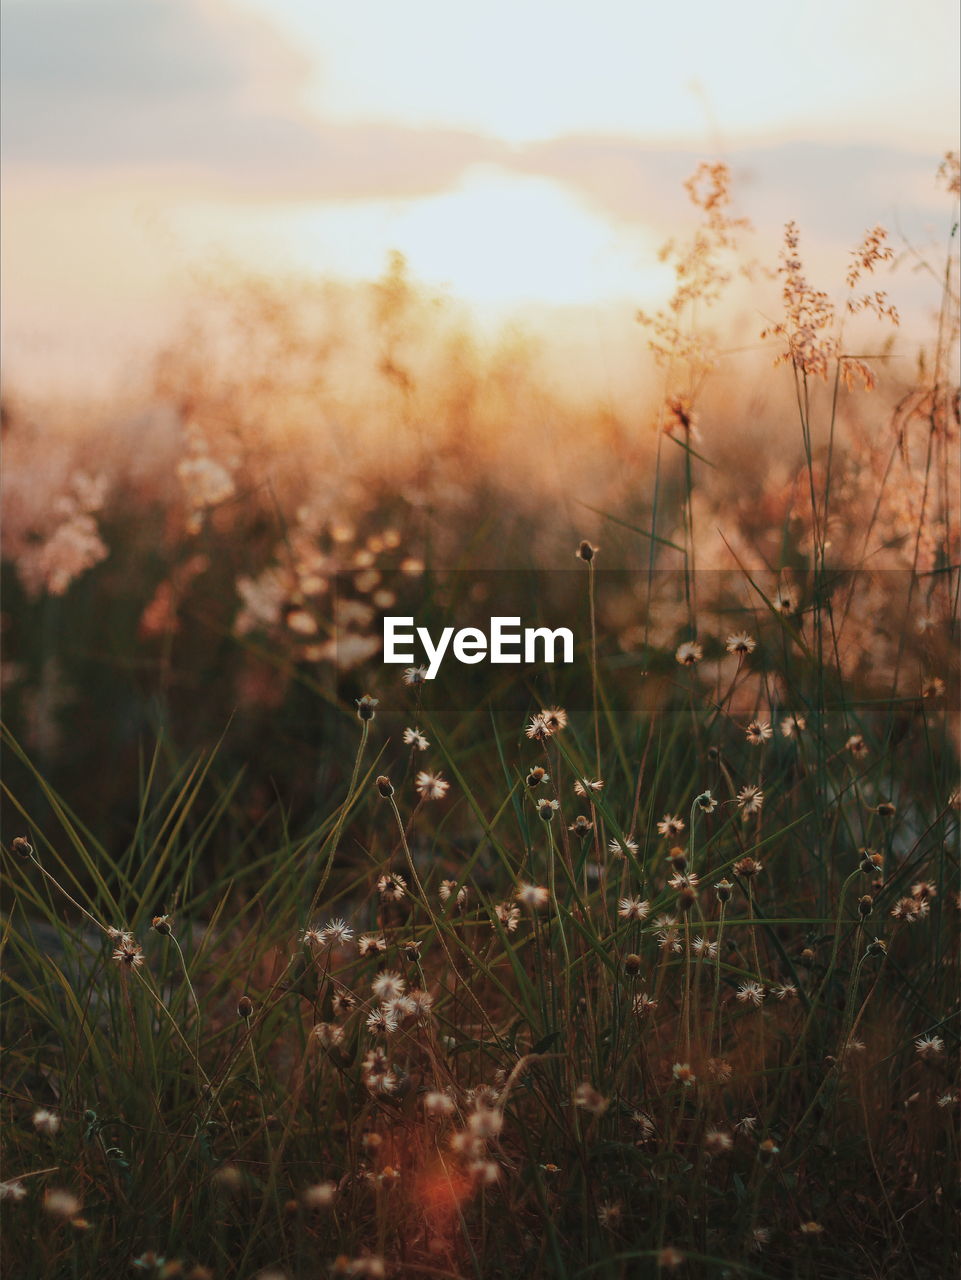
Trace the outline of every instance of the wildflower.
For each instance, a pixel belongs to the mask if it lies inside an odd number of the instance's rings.
[[[541,713],[537,713],[531,717],[525,731],[528,738],[533,740],[542,741],[551,736],[551,731],[548,727],[546,721]]]
[[[623,967],[625,974],[630,977],[636,977],[640,972],[642,965],[641,957],[635,953],[630,953],[624,957]]]
[[[599,548],[594,546],[586,540],[582,540],[580,543],[576,552],[576,557],[588,563],[593,560]]]
[[[658,1006],[658,1000],[650,996],[645,992],[640,992],[635,997],[633,1003],[633,1010],[636,1015],[640,1016],[644,1016],[654,1012]]]
[[[753,1133],[756,1128],[758,1121],[757,1117],[753,1115],[749,1115],[741,1118],[735,1125],[735,1129],[742,1133],[747,1134]]]
[[[944,1041],[938,1036],[927,1034],[915,1040],[915,1050],[919,1057],[926,1059],[939,1057],[944,1052]]]
[[[79,1214],[81,1207],[81,1202],[72,1192],[62,1189],[48,1188],[44,1196],[44,1208],[49,1214],[67,1219],[74,1218]]]
[[[926,699],[943,697],[945,693],[945,682],[939,677],[931,677],[923,683],[921,691],[921,696]]]
[[[365,1086],[371,1092],[391,1093],[396,1086],[397,1079],[382,1048],[377,1047],[366,1054],[361,1068]],[[379,1142],[379,1135],[371,1134],[368,1139],[375,1139]]]
[[[411,1008],[410,1013],[424,1019],[430,1014],[433,1006],[433,999],[429,992],[418,988],[413,988],[406,998]]]
[[[376,934],[364,934],[358,940],[358,953],[362,957],[372,954],[382,953],[386,951],[387,947],[386,939],[382,935]]]
[[[416,726],[412,728],[408,727],[403,731],[403,740],[406,745],[410,745],[416,750],[423,751],[429,748],[430,742]]]
[[[781,587],[776,593],[772,605],[775,611],[780,614],[786,616],[796,611],[797,607],[797,599],[795,595],[789,588]]]
[[[889,801],[881,801],[875,806],[873,811],[880,817],[885,818],[893,818],[896,814],[897,810],[895,805]]]
[[[858,912],[860,917],[864,919],[872,913],[874,903],[873,898],[869,895],[864,895],[859,899],[858,906]]]
[[[681,818],[675,815],[666,814],[662,820],[657,823],[657,830],[662,836],[675,838],[681,834],[685,828],[685,823]]]
[[[448,1093],[436,1090],[426,1092],[423,1099],[424,1108],[428,1115],[436,1117],[449,1116],[455,1109],[455,1103]]]
[[[568,829],[583,839],[593,830],[594,824],[583,815],[578,815]]]
[[[550,734],[554,734],[566,728],[568,721],[568,716],[565,709],[555,706],[541,710],[540,714]]]
[[[739,985],[736,996],[737,1000],[743,1003],[749,1003],[758,1008],[762,1003],[765,996],[765,992],[763,986],[755,981],[751,980]]]
[[[373,979],[371,986],[374,997],[385,1003],[395,1000],[404,994],[406,987],[406,980],[399,974],[393,971],[384,970]]]
[[[403,683],[409,686],[418,686],[426,682],[428,675],[428,668],[424,666],[409,667],[404,670],[402,674]]]
[[[849,737],[845,744],[845,748],[856,758],[862,758],[868,754],[868,748],[862,735],[860,734],[854,734]]]
[[[782,1001],[793,999],[797,997],[798,993],[796,985],[790,982],[786,982],[771,988],[771,993],[777,1000]]]
[[[387,1035],[396,1031],[399,1025],[396,1015],[386,1005],[380,1009],[372,1011],[366,1020],[367,1027],[373,1034]]]
[[[392,797],[394,793],[394,789],[389,777],[385,775],[379,775],[376,779],[376,785],[381,797],[386,799]]]
[[[690,1087],[696,1082],[696,1077],[689,1063],[678,1063],[674,1064],[672,1071],[674,1080],[686,1087]]]
[[[789,739],[803,732],[806,728],[806,719],[802,716],[789,715],[783,718],[780,723],[780,730],[784,738]]]
[[[32,1122],[36,1130],[50,1137],[56,1136],[61,1124],[60,1116],[44,1108],[40,1108],[35,1111],[32,1118]]]
[[[704,1134],[704,1145],[709,1154],[716,1155],[722,1154],[731,1150],[733,1146],[733,1140],[730,1134],[724,1130],[710,1129]]]
[[[443,778],[442,774],[425,771],[420,771],[417,775],[415,781],[415,788],[423,801],[429,801],[442,799],[449,789],[449,782]]]
[[[484,1186],[490,1186],[497,1182],[500,1176],[500,1168],[495,1162],[488,1160],[473,1160],[467,1166],[467,1171],[474,1181]]]
[[[668,858],[674,870],[680,873],[686,872],[688,865],[687,854],[684,848],[680,846],[674,846],[669,851]]]
[[[870,849],[862,848],[859,852],[861,857],[860,870],[867,874],[873,874],[882,870],[883,866],[883,854]]]
[[[597,1206],[597,1219],[600,1226],[610,1229],[614,1228],[619,1224],[622,1214],[622,1207],[618,1202],[611,1203],[602,1203]]]
[[[142,949],[136,942],[125,940],[112,952],[112,957],[115,961],[123,966],[131,968],[140,968],[144,963],[144,954]]]
[[[777,1157],[780,1153],[780,1149],[773,1139],[768,1138],[763,1140],[759,1145],[758,1150],[759,1156],[766,1161]]]
[[[936,1105],[941,1109],[946,1109],[957,1105],[961,1097],[957,1092],[950,1091],[939,1096],[936,1101]]]
[[[314,1025],[311,1034],[320,1044],[325,1049],[333,1048],[343,1043],[345,1036],[345,1028],[329,1023],[319,1023]]]
[[[693,871],[686,874],[678,871],[677,876],[672,876],[668,883],[677,894],[686,888],[696,888],[700,885],[700,880]]]
[[[621,839],[613,838],[609,841],[608,848],[609,852],[615,856],[624,857],[626,852],[636,855],[639,851],[639,846],[632,834]]]
[[[340,917],[327,923],[316,935],[320,945],[333,949],[347,945],[354,938],[354,931],[348,923]]]
[[[339,991],[332,997],[332,1009],[334,1016],[341,1017],[347,1015],[356,1007],[357,1001],[356,997],[351,993],[347,991]]]
[[[585,1082],[576,1087],[573,1097],[575,1106],[597,1116],[601,1115],[607,1110],[609,1103],[590,1083]]]
[[[27,1190],[23,1183],[17,1180],[0,1181],[0,1201],[9,1200],[16,1202],[22,1201],[26,1196]]]
[[[887,954],[887,945],[882,939],[875,937],[868,945],[866,949],[866,955],[874,955],[879,954],[883,956]]]
[[[246,1022],[252,1015],[254,1006],[252,1001],[248,996],[244,995],[239,998],[237,1006],[237,1016]]]
[[[329,1208],[333,1204],[337,1190],[336,1184],[329,1182],[323,1182],[305,1188],[301,1196],[304,1206],[311,1210],[317,1210]]]
[[[19,835],[12,840],[11,847],[14,853],[21,857],[27,858],[31,858],[34,852],[33,847],[27,839]]]
[[[602,779],[593,780],[585,778],[576,780],[574,784],[574,790],[577,795],[584,798],[588,798],[593,793],[598,792],[603,789],[604,783]]]
[[[537,804],[537,812],[539,817],[545,821],[551,821],[559,808],[559,802],[555,799],[542,798]]]
[[[377,882],[377,888],[380,898],[391,901],[399,901],[404,898],[407,890],[406,882],[402,876],[396,873],[388,873],[380,876]]]
[[[366,722],[374,719],[375,715],[375,708],[379,704],[379,700],[365,694],[361,698],[356,700],[358,718]]]
[[[733,1068],[730,1062],[724,1059],[718,1058],[711,1058],[708,1062],[708,1072],[712,1079],[718,1083],[727,1083],[732,1079],[733,1073]]]
[[[446,879],[441,882],[438,892],[441,902],[445,904],[455,895],[455,907],[462,908],[466,905],[468,897],[468,889],[465,884],[459,888],[456,880]]]
[[[718,945],[716,941],[708,941],[704,938],[700,936],[696,936],[694,940],[692,948],[696,957],[712,960],[716,958],[718,953]]]
[[[751,1246],[754,1251],[761,1252],[770,1241],[771,1237],[771,1230],[763,1226],[759,1226],[752,1229],[749,1237]]]
[[[544,887],[521,882],[518,886],[515,896],[518,902],[532,911],[536,911],[545,908],[549,901],[549,890]]]
[[[733,868],[734,873],[746,879],[752,878],[763,870],[763,865],[752,857],[745,857],[735,862]]]
[[[528,787],[532,789],[546,781],[550,781],[546,770],[542,767],[536,766],[531,769],[526,778],[526,783]]]
[[[746,731],[746,738],[749,744],[753,746],[760,746],[773,737],[773,731],[770,722],[754,719],[749,724]]]
[[[620,918],[628,920],[639,921],[646,919],[650,911],[650,903],[635,896],[620,898],[618,905],[618,914]]]
[[[682,949],[678,934],[677,921],[674,917],[662,916],[654,923],[660,926],[656,935],[659,945],[666,951],[676,954],[680,954]]]
[[[675,653],[675,657],[677,662],[682,665],[692,666],[703,659],[703,650],[701,645],[696,642],[691,641],[687,641],[680,644]]]
[[[729,634],[725,642],[728,653],[743,656],[749,654],[755,650],[757,641],[745,631]]]
[[[468,1128],[475,1137],[486,1141],[499,1136],[503,1125],[503,1112],[496,1108],[487,1107],[482,1105],[468,1117]]]
[[[812,1220],[800,1223],[799,1230],[802,1234],[815,1237],[823,1233],[824,1227],[815,1221]]]
[[[748,785],[741,788],[737,795],[736,800],[738,805],[745,817],[760,812],[764,799],[764,793],[756,786]]]
[[[719,902],[724,903],[730,900],[734,885],[725,878],[718,882],[714,886]]]
[[[520,910],[515,906],[509,903],[497,904],[494,909],[496,917],[508,932],[515,932],[518,926],[521,918]]]
[[[717,801],[713,796],[710,790],[706,790],[698,795],[695,799],[695,804],[701,812],[709,814],[714,812],[717,807]]]

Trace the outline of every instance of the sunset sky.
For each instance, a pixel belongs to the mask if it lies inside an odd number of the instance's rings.
[[[194,267],[222,263],[359,278],[378,276],[391,247],[404,251],[416,276],[468,301],[484,318],[558,306],[589,308],[656,303],[669,284],[655,249],[686,215],[681,182],[700,159],[723,158],[731,163],[740,204],[772,247],[786,219],[797,218],[815,254],[827,264],[878,219],[918,241],[942,234],[944,205],[931,180],[941,154],[956,144],[958,7],[954,0],[808,0],[802,5],[769,0],[693,0],[671,7],[644,0],[487,0],[483,2],[352,0],[5,0],[3,12],[4,320],[8,375],[31,381],[47,366],[66,382],[115,369],[171,326]]]

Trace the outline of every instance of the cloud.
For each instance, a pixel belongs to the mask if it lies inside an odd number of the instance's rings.
[[[775,145],[735,148],[722,154],[731,168],[735,200],[760,228],[777,228],[794,218],[808,235],[829,240],[858,237],[863,229],[882,220],[903,220],[903,230],[918,233],[927,219],[938,216],[944,205],[933,180],[939,156],[891,147],[789,141]],[[637,138],[577,134],[531,145],[516,153],[511,163],[524,172],[552,178],[569,186],[598,211],[615,221],[670,225],[676,220],[684,199],[682,184],[702,160],[716,158],[706,150],[654,147]]]
[[[447,188],[473,163],[494,159],[504,151],[503,144],[465,131],[365,123],[328,125],[307,115],[297,99],[311,66],[263,22],[210,0],[12,0],[3,13],[4,157],[9,172],[63,171],[88,174],[190,175],[196,183],[268,198],[309,196],[339,198],[422,194]]]
[[[35,174],[71,179],[104,176],[131,185],[172,184],[196,197],[222,196],[267,202],[413,198],[453,190],[480,163],[561,183],[609,221],[668,228],[687,215],[681,184],[707,152],[681,147],[667,148],[638,137],[584,133],[514,146],[474,131],[370,121],[329,121],[311,114],[303,104],[316,61],[287,42],[270,23],[223,0],[8,0],[3,13],[4,155],[8,179],[16,186]],[[729,156],[737,194],[759,227],[776,228],[792,217],[812,236],[851,239],[880,218],[904,217],[912,234],[936,206],[931,176],[937,157],[892,147],[797,142],[733,149]]]

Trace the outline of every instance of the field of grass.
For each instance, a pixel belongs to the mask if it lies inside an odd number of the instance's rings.
[[[8,1277],[433,1277],[457,1280],[652,1276],[930,1278],[955,1274],[959,1259],[959,618],[956,179],[931,341],[906,361],[882,334],[852,354],[842,323],[895,320],[874,276],[890,259],[882,233],[866,236],[836,303],[807,285],[791,228],[776,281],[784,316],[768,327],[770,394],[720,377],[725,351],[703,320],[733,277],[740,223],[729,214],[726,173],[714,165],[691,182],[698,227],[674,256],[679,291],[664,314],[642,318],[659,363],[651,430],[551,400],[516,344],[483,363],[449,332],[442,349],[413,341],[425,314],[398,261],[373,293],[378,391],[351,396],[330,377],[316,328],[258,294],[216,357],[199,339],[162,361],[156,378],[174,427],[94,424],[45,446],[43,421],[14,405],[9,412],[4,586],[3,1263]],[[448,658],[434,682],[380,662],[380,618],[410,614],[433,632],[505,615],[575,633],[573,664],[465,667]]]

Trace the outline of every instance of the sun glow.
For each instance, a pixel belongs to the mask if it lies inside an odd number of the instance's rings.
[[[614,225],[597,216],[559,184],[546,179],[514,175],[484,165],[471,170],[454,190],[423,198],[234,208],[229,219],[217,203],[194,204],[174,217],[178,231],[191,248],[209,247],[215,243],[243,258],[268,254],[277,265],[349,278],[376,277],[384,269],[385,246],[403,252],[415,278],[493,313],[529,304],[576,305],[623,297],[649,305],[665,298],[671,287],[671,271],[657,261],[657,237],[641,226]]]

